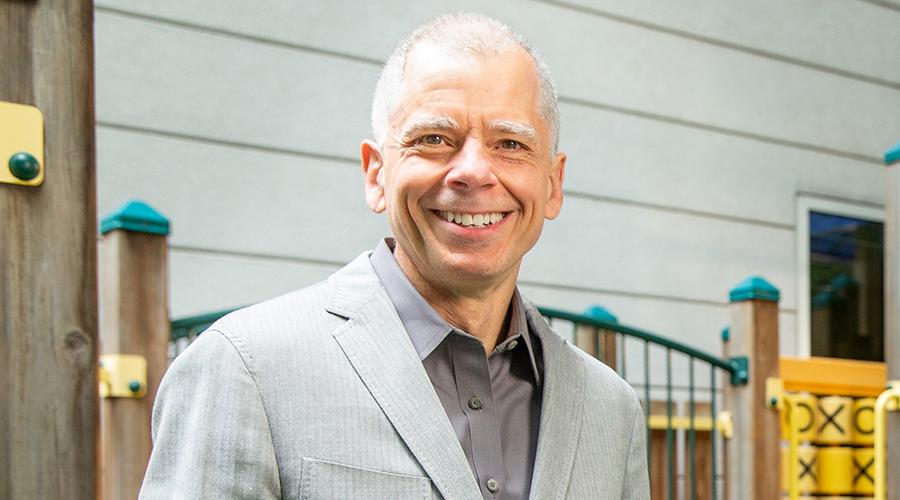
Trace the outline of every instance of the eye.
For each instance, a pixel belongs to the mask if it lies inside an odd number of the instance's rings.
[[[499,147],[504,150],[513,151],[524,149],[527,148],[523,144],[517,141],[510,139],[505,139],[499,142]]]
[[[418,140],[419,143],[432,146],[437,146],[442,145],[446,142],[442,136],[434,134],[430,134],[422,137]]]

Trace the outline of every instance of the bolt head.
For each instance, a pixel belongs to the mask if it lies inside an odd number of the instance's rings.
[[[28,181],[32,180],[38,176],[40,172],[40,164],[34,156],[25,152],[19,152],[10,157],[8,164],[9,169],[14,176],[19,179],[24,181]]]
[[[129,389],[133,392],[139,392],[141,389],[141,383],[137,381],[133,381],[129,382]]]

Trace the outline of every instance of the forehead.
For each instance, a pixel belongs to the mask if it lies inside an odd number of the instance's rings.
[[[538,75],[531,58],[525,50],[515,44],[502,51],[481,54],[459,51],[452,51],[430,42],[420,42],[409,52],[404,70],[402,91],[390,120],[391,126],[396,127],[413,114],[424,111],[455,116],[461,114],[467,115],[461,119],[475,118],[475,115],[494,120],[503,119],[534,122],[535,127],[539,125],[538,100]]]

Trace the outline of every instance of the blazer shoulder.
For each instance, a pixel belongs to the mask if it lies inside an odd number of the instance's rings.
[[[345,321],[344,318],[331,314],[325,308],[329,285],[324,281],[238,310],[226,315],[215,322],[200,337],[215,332],[227,339],[252,371],[259,367],[252,360],[270,358],[276,353],[289,351],[299,355],[305,347],[328,338],[331,332]],[[201,348],[205,343],[195,342],[188,347],[188,351]]]
[[[566,343],[567,348],[582,362],[585,368],[586,388],[589,393],[601,393],[607,398],[612,398],[620,403],[627,405],[639,404],[637,393],[632,386],[617,373],[614,369],[570,343]]]
[[[329,286],[326,280],[304,288],[239,309],[224,316],[211,325],[210,329],[217,330],[226,333],[233,332],[245,334],[268,327],[277,327],[283,325],[292,319],[300,317],[307,320],[325,311],[324,305],[327,299]]]

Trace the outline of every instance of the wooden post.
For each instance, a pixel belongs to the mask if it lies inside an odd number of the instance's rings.
[[[576,330],[576,346],[600,360],[616,371],[617,363],[616,332],[600,329],[585,325],[577,325]],[[594,305],[586,310],[583,315],[612,323],[618,323],[618,319],[610,311],[599,305]]]
[[[778,290],[762,278],[752,276],[730,291],[731,311],[730,337],[727,350],[732,358],[746,357],[749,379],[744,385],[725,384],[725,407],[734,414],[734,438],[726,441],[726,498],[734,500],[774,499],[782,497],[779,481],[780,440],[778,412],[767,407],[765,399],[765,379],[779,376],[778,305],[780,294]]]
[[[900,380],[900,142],[885,154],[885,162],[888,166],[886,174],[886,205],[884,241],[885,245],[885,323],[884,334],[885,340],[884,349],[888,380]],[[889,412],[887,418],[887,496],[889,500],[900,500],[900,412]]]
[[[97,339],[93,45],[93,5],[89,0],[0,1],[0,100],[38,107],[44,118],[43,184],[36,186],[0,184],[0,499],[40,498],[95,499],[97,490],[97,414],[96,343]],[[9,158],[0,158],[0,169],[7,169]]]
[[[169,334],[167,303],[167,238],[169,223],[167,219],[142,202],[132,201],[103,219],[101,226],[102,239],[100,243],[101,353],[105,355],[116,354],[139,355],[147,360],[146,394],[143,398],[114,397],[101,399],[101,489],[103,499],[137,498],[151,450],[150,419],[154,396],[167,365]]]

